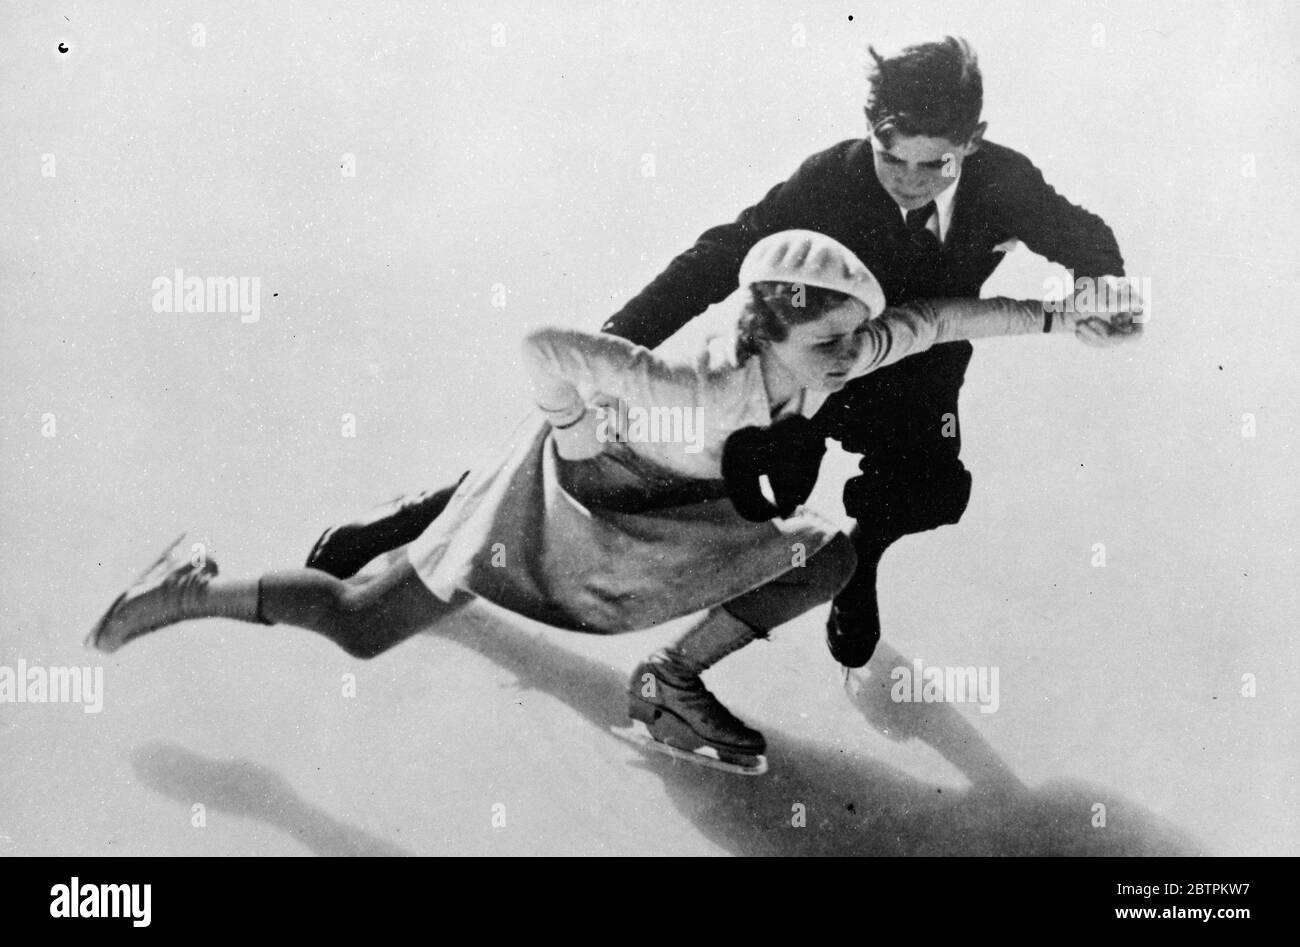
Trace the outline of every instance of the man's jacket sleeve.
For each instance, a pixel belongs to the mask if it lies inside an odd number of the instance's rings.
[[[735,291],[740,267],[746,254],[762,237],[794,226],[790,221],[802,206],[805,214],[821,170],[818,154],[807,160],[789,180],[772,188],[758,203],[744,210],[734,222],[714,227],[704,232],[691,248],[677,256],[664,271],[602,326],[602,331],[620,336],[648,348],[656,347],[692,319]]]
[[[1006,228],[1036,253],[1073,271],[1076,277],[1124,276],[1123,258],[1112,230],[1100,217],[1067,200],[1046,182],[1041,172],[1026,158],[1017,154],[998,182],[1000,208]]]

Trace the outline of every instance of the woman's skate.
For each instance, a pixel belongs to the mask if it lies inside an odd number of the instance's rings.
[[[628,727],[612,727],[612,732],[635,745],[704,766],[742,775],[762,775],[767,769],[765,738],[733,715],[709,692],[697,674],[660,653],[638,666],[633,675],[629,691],[629,714],[633,723]]]

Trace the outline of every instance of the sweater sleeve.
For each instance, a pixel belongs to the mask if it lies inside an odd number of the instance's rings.
[[[652,406],[699,405],[708,394],[700,373],[694,366],[670,362],[643,347],[611,335],[544,327],[529,334],[522,346],[536,404],[556,426],[562,427],[580,417],[598,394],[613,396],[635,404]]]
[[[1001,297],[986,299],[965,298],[920,300],[886,310],[881,317],[866,323],[864,350],[850,377],[859,377],[942,343],[996,336],[1043,333],[1047,325],[1052,332],[1074,332],[1066,318],[1057,318],[1047,323],[1042,300],[1017,300]]]

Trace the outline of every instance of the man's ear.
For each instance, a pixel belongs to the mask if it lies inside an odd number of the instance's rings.
[[[966,143],[966,155],[972,154],[979,150],[983,140],[983,136],[987,128],[987,122],[982,122],[978,124]]]

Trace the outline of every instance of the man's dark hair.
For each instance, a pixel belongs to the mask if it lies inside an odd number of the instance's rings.
[[[873,62],[869,67],[869,90],[866,112],[872,130],[888,148],[894,135],[940,137],[959,143],[968,141],[979,123],[982,106],[982,77],[974,49],[963,39],[948,36],[942,41],[909,46],[896,56],[883,58],[871,47],[867,48]]]

